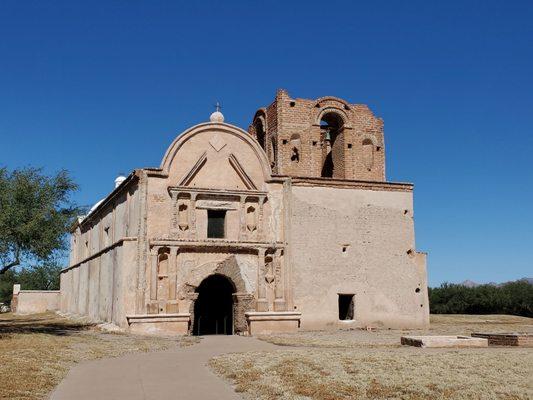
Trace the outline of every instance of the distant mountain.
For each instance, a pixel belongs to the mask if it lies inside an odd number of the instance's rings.
[[[466,280],[458,284],[469,288],[471,288],[476,287],[482,285],[471,280]],[[489,285],[496,286],[498,287],[508,283],[515,282],[513,281],[507,281],[509,282],[498,283],[492,282],[486,283]],[[533,278],[527,278],[526,277],[516,280],[517,281],[523,281],[533,285]]]
[[[471,280],[466,280],[458,284],[460,285],[471,288],[474,287],[479,286],[479,284]]]

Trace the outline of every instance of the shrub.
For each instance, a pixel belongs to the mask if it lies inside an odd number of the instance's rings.
[[[443,283],[440,287],[434,288],[429,288],[429,295],[430,309],[431,313],[440,314],[509,314],[529,317],[533,317],[533,285],[524,280],[511,282],[500,285],[493,285],[489,284],[472,287],[468,287],[458,284]]]

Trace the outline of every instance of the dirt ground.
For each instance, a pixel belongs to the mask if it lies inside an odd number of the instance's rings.
[[[172,346],[193,344],[196,338],[185,338],[181,339],[144,337],[118,333],[107,333],[100,330],[95,326],[84,321],[67,319],[52,313],[24,316],[9,314],[0,314],[0,399],[21,400],[29,400],[44,399],[66,374],[72,365],[81,361],[107,357],[113,357],[132,352],[143,352],[167,349]]]
[[[304,332],[264,337],[266,341],[290,347],[275,352],[260,352],[222,355],[210,361],[211,368],[235,385],[236,390],[251,399],[318,399],[323,400],[348,399],[533,399],[533,348],[492,347],[484,349],[425,349],[400,346],[400,336],[407,334],[469,334],[473,332],[533,332],[533,319],[509,316],[481,316],[432,316],[431,328],[427,331],[382,330],[371,332],[359,330],[315,332]]]

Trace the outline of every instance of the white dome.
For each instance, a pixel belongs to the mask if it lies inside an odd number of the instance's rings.
[[[115,179],[114,183],[115,181],[115,188],[117,188],[125,179],[126,181],[126,177],[122,175],[120,175]]]
[[[212,113],[210,117],[210,121],[214,123],[219,123],[224,122],[224,116],[220,111],[216,111]]]

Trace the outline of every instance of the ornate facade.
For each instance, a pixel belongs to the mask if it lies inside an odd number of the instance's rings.
[[[363,326],[372,325],[414,327],[427,325],[429,315],[426,284],[425,254],[415,250],[411,184],[385,182],[383,124],[365,107],[331,97],[316,100],[292,99],[280,89],[273,104],[257,111],[248,132],[223,122],[223,115],[216,111],[209,122],[192,127],[177,137],[165,154],[160,167],[135,170],[86,216],[73,227],[70,266],[61,273],[61,310],[113,323],[133,331],[164,334],[263,333],[343,326]]]

